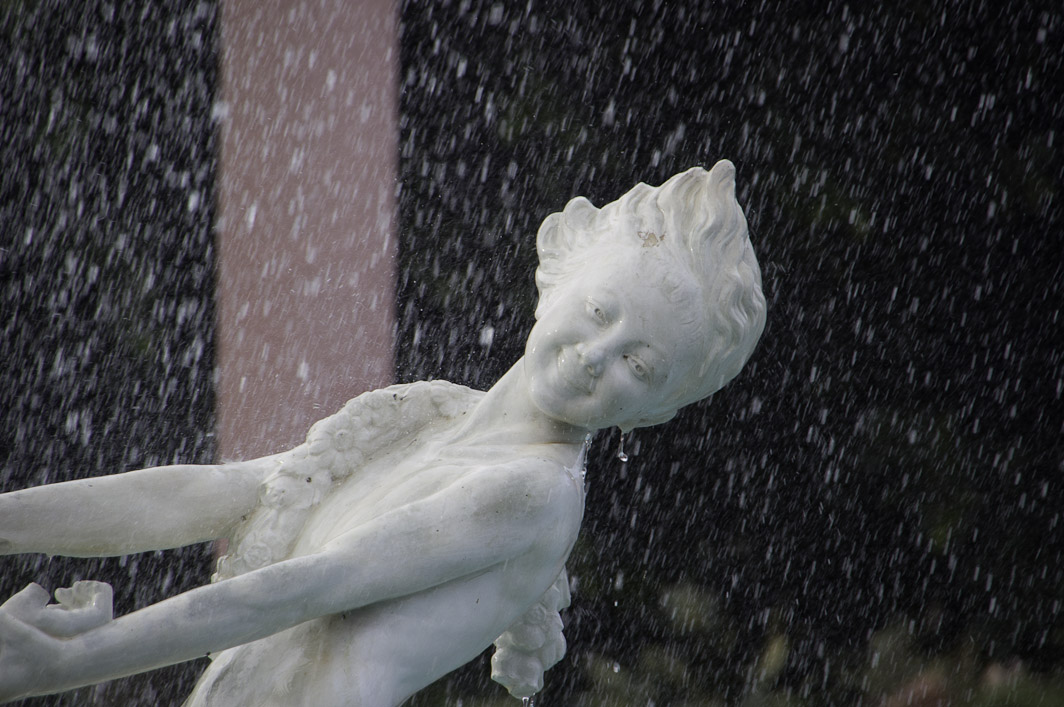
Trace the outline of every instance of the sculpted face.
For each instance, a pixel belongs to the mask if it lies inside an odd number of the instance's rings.
[[[661,410],[665,400],[693,371],[700,347],[697,323],[700,319],[690,303],[697,301],[694,283],[684,278],[673,284],[667,296],[661,275],[665,265],[646,252],[633,248],[596,250],[580,273],[560,288],[533,328],[525,348],[524,366],[534,404],[549,417],[591,430],[620,425],[622,430],[662,421],[674,410]]]

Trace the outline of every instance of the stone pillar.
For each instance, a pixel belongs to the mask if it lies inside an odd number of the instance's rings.
[[[221,460],[255,457],[281,451],[301,442],[310,423],[337,410],[349,397],[392,381],[395,307],[396,199],[398,147],[398,9],[394,0],[222,0],[222,101],[217,108],[222,125],[218,236],[218,447]]]

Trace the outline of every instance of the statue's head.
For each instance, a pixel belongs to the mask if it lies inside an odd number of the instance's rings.
[[[668,421],[683,406],[709,396],[738,374],[751,354],[765,324],[765,306],[758,263],[750,245],[745,217],[735,198],[734,166],[724,159],[709,171],[696,167],[673,177],[658,188],[640,184],[601,210],[582,197],[571,200],[562,212],[549,215],[538,232],[537,245],[540,261],[536,276],[540,298],[525,357],[533,401],[549,414],[570,423],[593,428],[617,425],[624,430]]]

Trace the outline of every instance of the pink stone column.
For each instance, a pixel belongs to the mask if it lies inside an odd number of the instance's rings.
[[[255,457],[284,450],[302,441],[311,422],[336,411],[349,397],[392,382],[395,305],[396,199],[398,144],[398,63],[397,8],[394,0],[222,0],[222,100],[218,108],[222,126],[218,236],[218,447],[221,460]]]

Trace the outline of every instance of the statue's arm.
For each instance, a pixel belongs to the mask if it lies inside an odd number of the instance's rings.
[[[265,460],[217,465],[174,465],[53,484],[0,494],[0,554],[40,552],[52,555],[83,556],[109,556],[172,548],[222,537],[247,512],[255,507],[258,487],[270,467]]]
[[[56,692],[184,661],[268,636],[311,619],[418,592],[480,571],[532,551],[541,537],[560,525],[551,498],[558,499],[550,484],[519,478],[508,488],[497,479],[470,477],[423,500],[400,507],[346,533],[316,553],[291,559],[227,580],[190,591],[63,640],[40,631],[29,638],[24,621],[0,611],[0,644],[4,644],[4,626],[18,624],[18,632],[9,631],[15,645],[0,645],[0,698]],[[22,684],[6,675],[24,675],[26,663],[34,668]],[[25,616],[41,609],[16,603]]]

